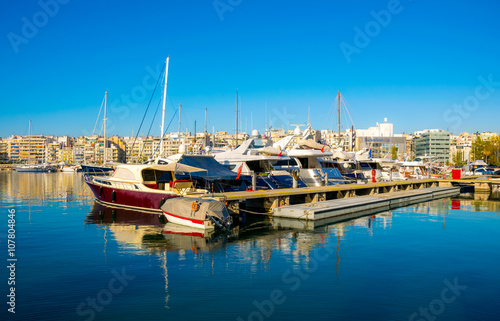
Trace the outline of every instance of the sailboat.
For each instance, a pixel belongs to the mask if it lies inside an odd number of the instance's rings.
[[[105,92],[104,105],[104,120],[103,118],[104,124],[104,131],[103,160],[103,166],[92,164],[81,164],[82,171],[87,174],[92,175],[106,174],[106,173],[114,170],[114,168],[109,166],[106,166],[106,147],[107,143],[106,134],[106,125],[107,117],[106,119],[107,99],[107,91]]]
[[[31,119],[29,122],[29,131],[28,158],[28,164],[23,166],[17,167],[16,170],[18,172],[48,172],[50,168],[45,165],[35,164],[31,164]]]

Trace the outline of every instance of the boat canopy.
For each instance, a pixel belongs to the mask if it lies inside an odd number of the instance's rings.
[[[183,155],[178,162],[182,164],[205,169],[205,171],[199,176],[208,179],[219,179],[232,180],[236,179],[237,173],[234,172],[228,169],[215,160],[212,156],[195,156]],[[192,175],[193,177],[196,175]]]
[[[145,164],[129,165],[119,165],[115,171],[113,175],[113,179],[117,179],[127,181],[133,180],[138,181],[143,181],[142,171],[147,170],[153,170],[165,172],[169,172],[194,173],[198,172],[200,173],[204,173],[207,171],[204,169],[195,167],[184,164],[174,163],[163,165],[149,165]]]

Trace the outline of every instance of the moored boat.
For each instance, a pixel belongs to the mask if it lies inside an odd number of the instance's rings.
[[[177,163],[173,163],[166,165],[119,165],[111,177],[90,176],[84,174],[85,181],[92,191],[97,201],[111,205],[138,209],[150,211],[161,211],[160,208],[168,199],[190,194],[202,195],[209,192],[205,189],[201,189],[197,188],[194,181],[190,179],[179,179],[179,177],[189,177],[190,173],[205,171],[199,168]]]
[[[231,218],[224,203],[213,199],[196,198],[188,197],[181,197],[169,199],[162,205],[161,210],[169,222],[181,225],[203,229],[228,228],[231,224]]]

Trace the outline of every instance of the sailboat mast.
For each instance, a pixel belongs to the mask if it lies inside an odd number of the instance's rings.
[[[161,132],[160,144],[160,153],[159,151],[160,158],[163,154],[163,146],[164,126],[165,110],[166,102],[167,82],[168,76],[169,56],[168,58],[167,56],[166,61],[165,79],[164,84],[163,101],[162,112]]]
[[[237,88],[236,95],[236,137],[235,135],[236,141],[236,148],[238,145],[238,90]]]
[[[181,125],[181,104],[179,104],[179,124],[178,135],[179,147],[179,151],[180,149],[181,141],[180,141]]]
[[[107,163],[106,162],[106,130],[107,112],[107,90],[105,93],[104,112],[104,134],[103,132],[104,137],[103,156],[103,164]]]
[[[31,153],[31,120],[29,120],[29,143],[28,150],[29,148],[28,157],[28,165],[30,165]]]
[[[205,135],[207,132],[207,108],[205,108],[205,115],[204,130]]]
[[[339,146],[340,148],[341,140],[341,119],[340,121],[341,113],[341,98],[340,89],[338,92],[338,117],[339,121],[338,126],[339,142]]]

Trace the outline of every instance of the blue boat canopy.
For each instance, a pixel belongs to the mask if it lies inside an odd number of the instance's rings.
[[[179,163],[199,168],[205,169],[207,171],[205,172],[190,173],[192,177],[198,177],[212,180],[216,179],[235,180],[237,175],[238,174],[228,169],[216,161],[213,156],[183,155],[179,161]]]

